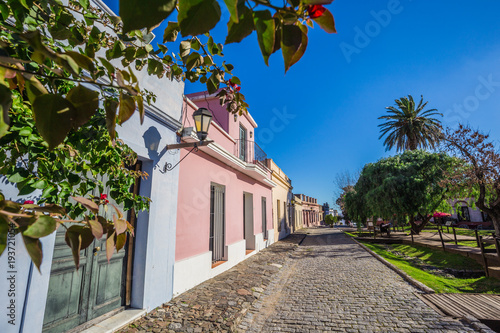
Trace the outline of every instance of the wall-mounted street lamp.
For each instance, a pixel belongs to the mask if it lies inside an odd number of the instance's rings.
[[[164,172],[173,170],[176,166],[180,164],[192,151],[198,151],[198,147],[202,146],[206,146],[214,141],[212,140],[205,140],[208,134],[208,131],[213,117],[210,111],[205,108],[200,108],[193,113],[193,117],[195,125],[197,136],[200,141],[196,142],[175,144],[167,145],[165,150],[174,149],[187,148],[192,147],[192,149],[176,164],[173,167],[171,163],[166,163],[163,170]]]
[[[195,122],[195,126],[199,140],[201,141],[205,140],[208,134],[208,131],[213,117],[210,111],[205,108],[199,108],[198,110],[193,113],[193,118]]]

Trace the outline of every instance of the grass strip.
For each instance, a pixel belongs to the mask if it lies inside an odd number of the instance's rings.
[[[461,269],[465,266],[469,269],[476,269],[478,264],[474,260],[454,254],[421,247],[397,244],[390,245],[396,247],[402,255],[400,256],[385,250],[384,245],[365,243],[363,244],[382,257],[417,280],[439,293],[484,293],[495,294],[500,293],[500,280],[486,277],[462,279],[463,278],[449,278],[433,274],[414,266],[407,260],[403,256],[414,256],[420,258],[426,263],[435,267]],[[439,263],[440,259],[443,262]],[[455,258],[457,256],[462,258]]]

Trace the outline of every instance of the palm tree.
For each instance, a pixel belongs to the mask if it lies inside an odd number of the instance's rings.
[[[407,150],[415,150],[419,148],[425,149],[430,148],[434,149],[440,141],[441,133],[441,121],[432,117],[438,115],[443,116],[435,109],[423,110],[428,102],[423,103],[423,95],[417,107],[412,97],[411,95],[404,97],[395,100],[396,106],[385,107],[389,115],[378,117],[388,121],[379,125],[381,134],[379,140],[387,134],[384,143],[386,147],[386,151],[396,147],[397,152]]]

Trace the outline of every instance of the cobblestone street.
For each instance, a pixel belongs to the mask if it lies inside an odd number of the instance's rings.
[[[341,232],[330,228],[303,229],[253,256],[224,273],[184,293],[125,328],[121,332],[242,332],[462,332],[476,332],[467,322],[440,315],[416,296],[419,291]]]
[[[337,231],[319,228],[310,230],[310,234],[292,256],[285,272],[268,287],[264,296],[256,302],[241,324],[240,329],[247,332],[436,332],[474,332],[474,330],[457,320],[439,315],[416,296],[417,289],[406,282],[397,274],[377,260],[349,238]]]

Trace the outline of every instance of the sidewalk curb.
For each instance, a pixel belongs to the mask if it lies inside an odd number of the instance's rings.
[[[435,291],[431,288],[416,280],[400,269],[383,258],[355,239],[351,237],[352,240],[382,263],[393,270],[399,275],[406,281],[418,289],[427,294],[435,293]],[[351,236],[345,235],[349,237]]]

